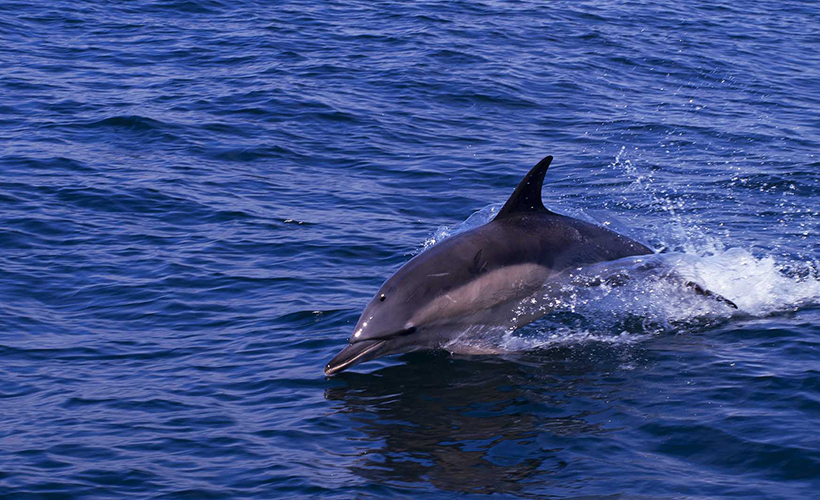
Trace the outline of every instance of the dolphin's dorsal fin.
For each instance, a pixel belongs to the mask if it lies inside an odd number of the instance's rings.
[[[544,177],[553,158],[552,156],[547,156],[531,169],[519,184],[515,190],[497,215],[496,220],[502,218],[530,213],[546,212],[552,213],[545,208],[542,202],[541,194]]]

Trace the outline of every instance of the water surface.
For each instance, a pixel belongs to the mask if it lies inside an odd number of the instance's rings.
[[[495,2],[268,2],[205,0],[150,0],[116,3],[57,0],[0,4],[0,495],[11,498],[733,498],[807,499],[820,489],[820,294],[818,222],[820,218],[820,9],[812,2]],[[543,189],[548,209],[608,226],[664,252],[656,258],[739,304],[736,312],[648,274],[620,287],[585,287],[568,306],[504,339],[505,355],[476,357],[416,353],[369,362],[328,381],[321,370],[343,345],[366,302],[389,275],[411,256],[454,232],[489,220],[528,169],[547,154],[556,156]]]

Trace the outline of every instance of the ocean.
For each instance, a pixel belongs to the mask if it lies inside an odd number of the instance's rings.
[[[468,1],[433,2],[160,0],[40,2],[5,0],[0,5],[0,481],[0,497],[14,499],[226,499],[313,498],[334,499],[810,499],[820,490],[820,4],[811,1]],[[501,339],[499,355],[467,356],[440,350],[380,358],[327,379],[321,369],[346,343],[362,310],[384,280],[409,259],[452,234],[490,221],[529,168],[548,154],[555,157],[544,184],[543,199],[549,210],[610,227],[653,248],[656,260],[739,305],[736,311],[652,272],[630,276],[624,286],[581,286],[565,306]]]

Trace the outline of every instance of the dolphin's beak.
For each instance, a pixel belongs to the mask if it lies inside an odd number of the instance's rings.
[[[381,347],[388,341],[383,339],[378,340],[366,340],[350,344],[341,351],[328,363],[324,369],[326,375],[331,376],[344,370],[351,366],[377,357],[382,350]]]

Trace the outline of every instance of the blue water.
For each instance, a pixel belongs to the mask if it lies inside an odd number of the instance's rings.
[[[496,2],[267,2],[208,0],[98,1],[0,2],[0,496],[7,498],[504,498],[724,498],[816,499],[820,483],[820,5],[811,1]],[[740,306],[737,312],[652,275],[635,277],[626,287],[585,287],[566,307],[508,337],[498,357],[418,353],[372,361],[326,380],[321,368],[345,343],[366,301],[398,266],[439,239],[490,219],[526,171],[547,153],[556,156],[543,188],[549,209],[612,227],[663,252],[657,258]]]

